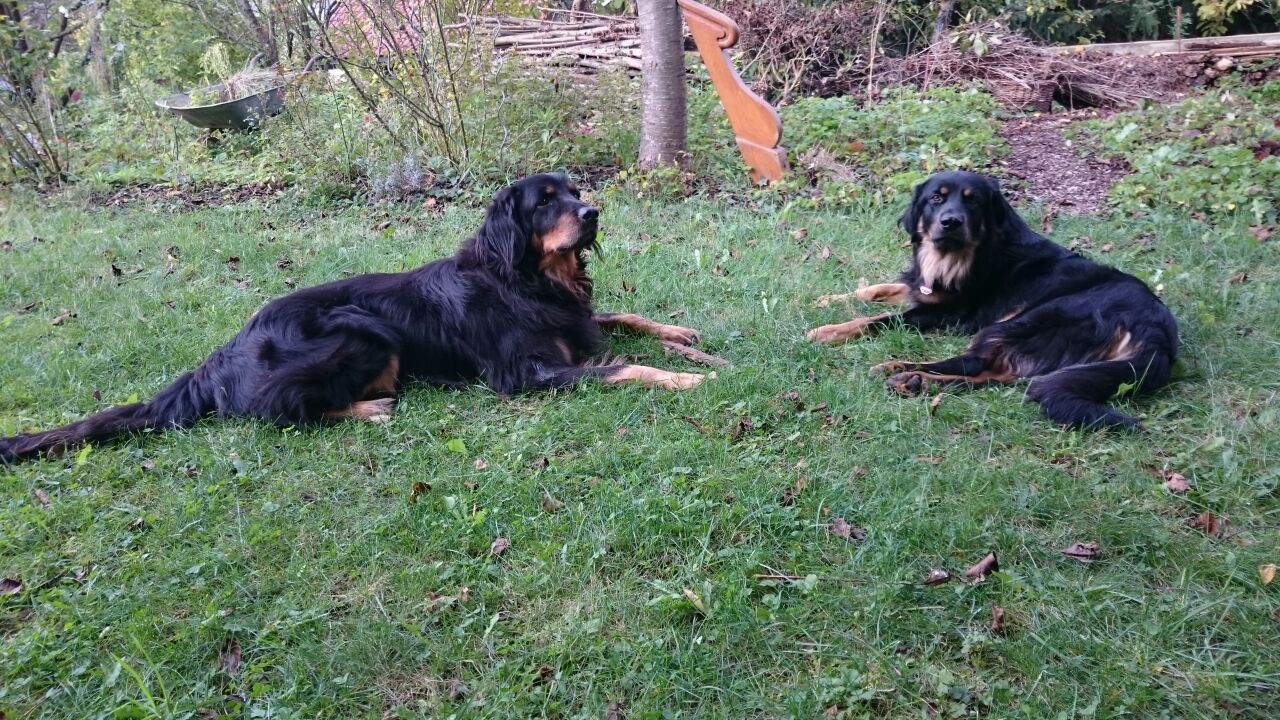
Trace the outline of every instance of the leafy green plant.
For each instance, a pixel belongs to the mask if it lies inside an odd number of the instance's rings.
[[[1243,212],[1255,223],[1275,221],[1280,204],[1280,121],[1280,80],[1251,89],[1234,82],[1208,94],[1192,97],[1173,105],[1150,107],[1083,124],[1074,131],[1076,137],[1086,141],[1101,153],[1124,158],[1135,170],[1112,188],[1111,197],[1125,211],[1174,210],[1219,218]]]
[[[804,159],[822,158],[820,162],[811,162],[816,185],[834,181],[831,191],[854,183],[873,193],[882,192],[893,195],[909,189],[930,173],[952,169],[979,169],[987,166],[1007,150],[990,119],[1000,109],[994,97],[980,89],[943,86],[921,91],[909,88],[896,88],[886,92],[879,102],[861,107],[850,97],[803,99],[782,109],[787,146],[804,165]],[[847,198],[858,194],[846,192]]]

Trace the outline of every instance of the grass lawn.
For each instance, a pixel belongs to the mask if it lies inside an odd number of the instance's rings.
[[[1055,219],[1055,240],[1091,239],[1083,251],[1157,282],[1183,326],[1183,374],[1155,396],[1119,402],[1151,429],[1144,435],[1066,431],[1043,421],[1018,387],[946,394],[932,415],[928,399],[898,399],[865,369],[889,357],[942,358],[966,341],[899,331],[832,349],[805,342],[804,330],[858,313],[859,307],[814,308],[813,297],[892,277],[906,260],[895,207],[817,215],[701,198],[671,205],[604,196],[604,255],[593,262],[600,309],[635,311],[701,329],[705,347],[734,365],[688,393],[588,386],[559,393],[503,398],[483,389],[411,387],[389,425],[339,424],[305,433],[246,421],[214,422],[0,470],[0,576],[22,582],[0,597],[0,718],[757,717],[1275,717],[1280,710],[1280,582],[1264,586],[1258,566],[1280,561],[1280,375],[1280,244],[1255,240],[1244,223],[1213,228],[1181,217]],[[478,223],[481,208],[360,207],[323,213],[282,200],[172,213],[149,206],[110,211],[16,194],[0,201],[0,305],[0,435],[59,424],[108,405],[149,396],[225,340],[269,297],[354,272],[401,270],[449,252]],[[651,365],[692,370],[648,339],[615,337],[614,349]],[[962,571],[994,549],[1001,569],[978,585],[962,582]],[[1099,543],[1099,560],[1086,565],[1059,552],[1074,541]],[[1172,495],[1154,473],[1166,469],[1186,475],[1194,489]],[[1187,522],[1207,511],[1226,524],[1210,535]],[[935,567],[957,578],[931,587],[921,581]],[[830,530],[837,518],[856,528],[849,541]],[[991,630],[993,606],[1005,609],[1004,632]]]

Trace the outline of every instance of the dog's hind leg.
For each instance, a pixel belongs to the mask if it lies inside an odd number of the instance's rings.
[[[930,387],[948,387],[958,385],[982,386],[988,384],[1008,383],[1017,377],[1002,356],[988,357],[971,352],[951,358],[927,363],[916,363],[904,361],[890,361],[871,367],[871,373],[889,375],[886,384],[892,391],[905,396],[917,395]]]
[[[1125,383],[1137,390],[1160,387],[1168,382],[1171,372],[1171,363],[1164,353],[1156,353],[1142,360],[1128,361],[1107,361],[1070,366],[1033,379],[1027,391],[1028,398],[1039,404],[1043,413],[1051,419],[1065,425],[1085,428],[1116,427],[1133,429],[1138,427],[1137,420],[1115,410],[1106,403]]]

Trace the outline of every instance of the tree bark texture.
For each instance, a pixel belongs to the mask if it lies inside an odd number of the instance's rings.
[[[638,0],[638,18],[642,59],[642,108],[639,165],[643,170],[666,164],[678,164],[683,161],[687,148],[687,121],[682,19],[676,0]]]

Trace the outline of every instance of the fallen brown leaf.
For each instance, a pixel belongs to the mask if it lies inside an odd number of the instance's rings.
[[[615,703],[608,706],[606,710],[605,720],[622,720],[623,716],[622,715],[620,706]]]
[[[56,326],[62,325],[67,319],[76,317],[75,313],[68,309],[62,308],[57,316],[54,317],[50,322],[51,325]]]
[[[995,633],[1003,633],[1005,629],[1005,610],[998,606],[993,606],[992,611],[991,630]]]
[[[7,240],[3,240],[5,241],[0,241],[0,250],[6,250],[4,251],[12,250],[14,246],[12,242]]]
[[[801,241],[806,237],[808,233],[807,228],[802,227],[794,230],[790,233],[793,240],[797,241]]]
[[[83,583],[94,567],[92,563],[89,563],[77,569],[73,579],[78,583]]]
[[[240,265],[241,261],[240,257],[236,256],[231,256],[224,262],[227,268],[234,272],[239,270]]]
[[[1114,245],[1111,243],[1107,243],[1102,245],[1100,249],[1102,253],[1111,253],[1114,249]]]
[[[20,579],[6,577],[0,580],[0,595],[13,595],[19,593],[23,587]]]
[[[936,415],[937,410],[941,403],[943,398],[943,393],[939,393],[930,400],[929,407],[929,415]]]
[[[145,525],[145,517],[139,516],[132,521],[128,526],[130,530],[138,531],[143,529]]]
[[[1053,232],[1053,218],[1057,209],[1050,207],[1045,210],[1041,223],[1042,233],[1046,235],[1051,235]]]
[[[1184,476],[1179,473],[1172,471],[1166,471],[1164,486],[1169,492],[1177,494],[1185,493],[1191,489],[1191,485]]]
[[[474,462],[474,467],[477,471],[481,471],[486,470],[488,466],[486,462],[481,458],[477,458]]]
[[[1259,566],[1259,575],[1262,586],[1270,585],[1275,579],[1277,571],[1277,565],[1273,563]]]
[[[1261,242],[1267,240],[1274,231],[1274,226],[1251,226],[1249,229],[1250,234],[1257,240]]]
[[[922,582],[927,586],[942,584],[949,582],[952,579],[950,573],[942,569],[931,569]]]
[[[466,685],[460,679],[454,678],[449,681],[449,697],[451,701],[457,701],[466,697],[469,691]]]
[[[842,517],[835,517],[830,524],[830,532],[835,535],[847,541],[860,541],[865,539],[866,534],[864,530],[849,523]]]
[[[964,577],[976,583],[984,580],[988,574],[999,570],[998,558],[994,551],[989,553],[964,573]]]
[[[752,421],[748,418],[742,416],[734,425],[730,431],[729,438],[731,442],[737,441],[742,434],[752,429],[753,425]]]
[[[1190,526],[1195,529],[1199,530],[1209,536],[1219,536],[1225,529],[1226,523],[1212,512],[1204,511],[1190,521]]]
[[[683,588],[682,594],[699,613],[704,616],[709,616],[709,610],[700,596],[695,592],[688,588]]]
[[[1233,274],[1229,279],[1229,284],[1236,285],[1240,285],[1246,283],[1248,280],[1248,274],[1244,271]]]
[[[822,249],[820,254],[820,258],[825,261],[830,258],[831,254],[831,250],[829,246],[824,245]]]
[[[431,490],[431,485],[421,481],[415,481],[411,487],[409,498],[409,502],[416,502],[419,496]]]
[[[17,310],[17,314],[25,314],[38,307],[42,304],[42,301],[37,299],[21,306]]]
[[[145,471],[149,471],[154,470],[155,466],[153,460],[148,459],[141,462],[140,465],[141,469]]]
[[[43,489],[37,488],[34,491],[35,496],[43,507],[49,507],[50,503],[50,499],[47,493]]]
[[[219,654],[219,667],[227,676],[233,676],[238,672],[241,662],[241,649],[237,640],[233,637],[226,640]]]
[[[939,465],[945,462],[945,457],[934,455],[920,455],[916,459],[920,462],[936,465]]]
[[[509,540],[504,537],[499,536],[492,542],[490,550],[491,553],[496,556],[500,555],[509,548],[511,544]]]
[[[855,466],[851,472],[851,478],[860,478],[865,476],[869,474],[869,469],[865,466],[859,465]]]
[[[544,491],[542,498],[542,506],[545,512],[551,513],[555,513],[563,509],[564,503],[555,498],[548,493]]]
[[[1085,563],[1090,563],[1097,559],[1099,555],[1099,545],[1095,542],[1076,542],[1061,551],[1062,554]]]

